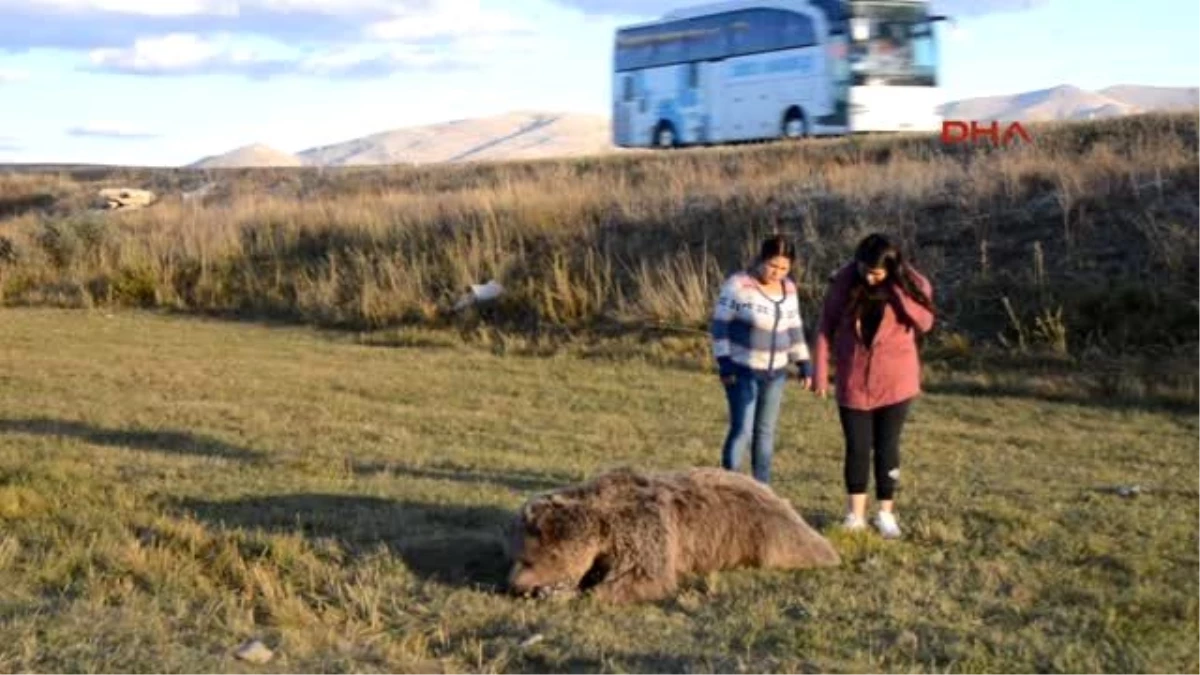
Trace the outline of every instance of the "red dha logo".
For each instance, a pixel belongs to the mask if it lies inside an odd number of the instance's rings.
[[[992,121],[985,126],[978,121],[945,120],[942,124],[941,139],[942,143],[947,145],[965,142],[978,143],[981,137],[988,138],[993,146],[1010,145],[1015,137],[1019,137],[1027,143],[1032,142],[1030,135],[1019,122],[1012,122],[1002,133],[998,121]]]

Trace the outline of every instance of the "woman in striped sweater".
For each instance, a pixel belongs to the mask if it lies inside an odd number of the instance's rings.
[[[711,322],[712,348],[729,407],[730,422],[722,453],[722,466],[736,471],[750,445],[753,476],[761,482],[769,483],[776,425],[789,368],[796,366],[806,389],[811,385],[810,358],[795,284],[788,276],[795,261],[795,246],[783,237],[777,236],[763,241],[755,266],[733,274],[722,285]]]

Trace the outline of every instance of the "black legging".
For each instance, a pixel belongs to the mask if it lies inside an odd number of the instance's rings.
[[[899,475],[899,449],[901,432],[911,400],[869,411],[854,410],[840,406],[839,410],[846,446],[844,477],[848,494],[865,494],[868,485],[873,457],[876,491],[876,497],[880,500],[892,500]]]

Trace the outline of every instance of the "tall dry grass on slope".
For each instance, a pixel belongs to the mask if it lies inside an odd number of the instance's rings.
[[[509,291],[488,320],[529,336],[555,329],[635,324],[703,328],[721,277],[747,261],[759,236],[780,230],[795,236],[802,246],[799,270],[807,318],[814,324],[825,278],[868,231],[883,230],[902,236],[933,281],[946,318],[938,327],[947,339],[1076,354],[1092,351],[1144,354],[1192,349],[1197,340],[1197,119],[1193,116],[1152,116],[1036,127],[1033,146],[944,148],[933,138],[851,139],[556,161],[413,168],[102,171],[34,175],[0,174],[0,295],[6,304],[167,307],[190,312],[217,312],[361,329],[440,321],[439,314],[468,284],[497,278]],[[166,199],[148,210],[117,215],[80,212],[89,191],[118,183],[157,189]],[[185,200],[183,192],[211,182],[207,197]]]

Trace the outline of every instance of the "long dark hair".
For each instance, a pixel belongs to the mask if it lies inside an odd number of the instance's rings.
[[[886,285],[892,283],[896,284],[919,304],[932,312],[936,311],[931,301],[922,290],[913,277],[901,247],[886,235],[879,233],[874,233],[861,240],[854,254],[854,261],[856,265],[860,263],[868,269],[884,268],[887,272],[887,278],[879,289],[869,286],[864,276],[855,269],[855,279],[850,291],[850,299],[846,310],[856,317],[860,316],[870,302],[882,300],[886,294]]]
[[[797,255],[795,243],[782,235],[773,235],[761,241],[759,252],[750,268],[751,273],[761,279],[764,264],[769,260],[781,256],[787,258],[791,266],[795,264]]]
[[[762,263],[770,259],[781,256],[787,258],[789,262],[794,264],[796,259],[796,246],[792,241],[782,235],[775,235],[765,239],[761,242],[759,255],[755,263]]]

